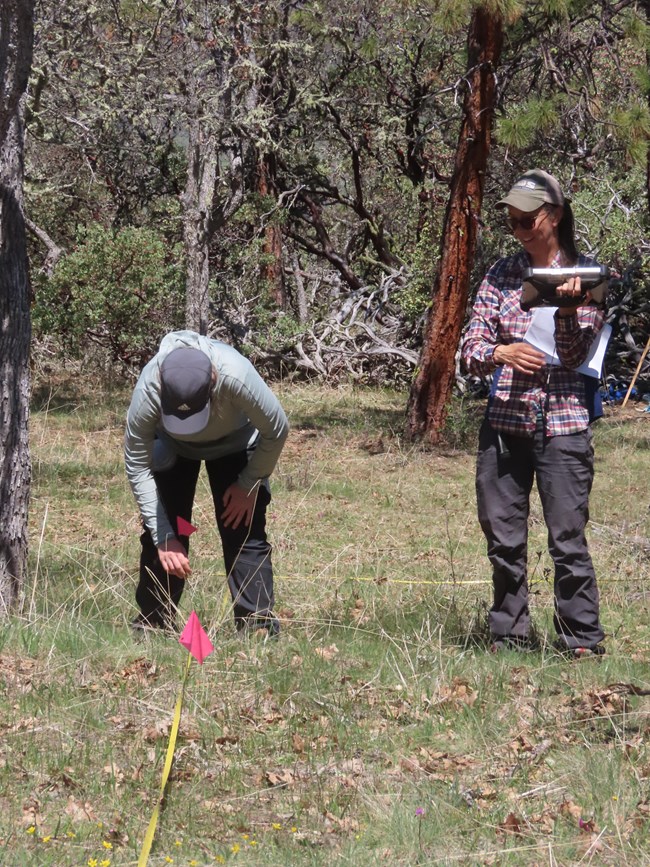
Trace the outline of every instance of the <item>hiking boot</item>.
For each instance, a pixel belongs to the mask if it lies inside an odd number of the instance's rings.
[[[174,621],[165,619],[155,615],[146,616],[139,614],[130,624],[133,634],[136,639],[141,640],[149,635],[158,634],[176,635],[178,630]]]
[[[604,655],[606,651],[602,645],[597,645],[591,648],[584,647],[572,648],[570,650],[571,655],[575,658],[595,657]]]
[[[599,644],[591,647],[569,647],[562,639],[558,639],[553,643],[553,647],[562,654],[577,659],[601,656],[605,654],[606,650],[604,646]]]
[[[499,637],[494,637],[492,642],[489,647],[489,652],[495,654],[505,651],[526,652],[530,652],[535,649],[533,644],[529,638],[513,636],[501,636]]]
[[[235,617],[235,625],[238,633],[242,636],[257,636],[262,637],[265,641],[272,638],[275,639],[279,638],[280,628],[279,621],[275,618],[267,616],[262,616],[250,615],[246,617]]]

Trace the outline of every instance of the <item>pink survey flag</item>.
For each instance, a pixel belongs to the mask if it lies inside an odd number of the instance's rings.
[[[177,516],[177,529],[179,535],[189,536],[193,533],[197,531],[197,528],[195,527],[181,516]]]
[[[195,611],[192,611],[179,639],[180,642],[201,665],[205,658],[213,652],[214,648],[207,634],[203,628]]]

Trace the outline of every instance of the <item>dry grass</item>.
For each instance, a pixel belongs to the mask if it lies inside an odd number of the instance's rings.
[[[273,481],[271,520],[282,639],[270,645],[233,636],[207,489],[203,486],[195,516],[194,577],[185,594],[183,609],[196,608],[215,641],[216,653],[191,670],[173,776],[150,864],[497,864],[501,865],[646,864],[650,860],[649,725],[648,501],[647,472],[650,417],[616,410],[597,429],[598,474],[592,499],[591,547],[600,580],[608,655],[600,660],[567,663],[544,642],[539,653],[490,657],[482,645],[490,593],[483,541],[474,516],[473,445],[429,453],[406,446],[400,439],[404,394],[286,386],[280,394],[292,420],[292,434]],[[163,637],[136,645],[129,633],[138,550],[138,520],[121,468],[121,435],[127,396],[71,392],[68,384],[36,406],[32,426],[35,478],[32,514],[32,575],[21,613],[0,629],[0,781],[2,865],[134,865],[156,797],[185,651]],[[541,637],[552,639],[550,569],[540,511],[535,505],[531,525],[534,618]],[[471,441],[474,410],[465,406],[453,412],[453,441]]]

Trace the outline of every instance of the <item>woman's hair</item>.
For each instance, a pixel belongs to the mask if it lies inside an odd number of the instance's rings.
[[[560,248],[566,261],[567,265],[573,265],[577,263],[579,255],[576,245],[574,231],[574,219],[571,205],[565,200],[563,207],[563,214],[558,226],[558,239]]]

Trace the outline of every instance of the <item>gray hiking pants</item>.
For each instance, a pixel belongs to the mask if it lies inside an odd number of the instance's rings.
[[[523,639],[528,636],[530,621],[528,602],[527,563],[529,501],[533,480],[536,480],[548,533],[548,548],[555,565],[554,584],[555,606],[554,625],[560,639],[569,647],[593,647],[603,639],[604,633],[599,622],[599,595],[594,571],[585,536],[585,529],[588,518],[588,500],[594,475],[594,460],[591,429],[568,435],[546,437],[539,428],[533,438],[501,435],[506,451],[501,450],[498,436],[485,419],[480,432],[476,480],[478,517],[487,541],[487,553],[493,569],[494,599],[489,615],[489,625],[493,637]]]

